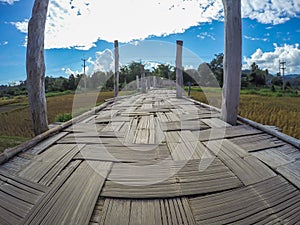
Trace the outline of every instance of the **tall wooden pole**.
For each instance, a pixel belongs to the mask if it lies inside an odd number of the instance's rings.
[[[137,90],[139,90],[139,77],[140,76],[136,75],[136,82]]]
[[[224,9],[225,15],[225,43],[224,68],[224,80],[222,98],[222,107],[221,118],[226,122],[232,125],[236,125],[237,119],[239,101],[240,93],[241,81],[242,47],[242,38],[241,11],[241,0],[223,0]]]
[[[119,86],[119,55],[118,42],[116,39],[114,42],[114,50],[115,62],[115,66],[114,83],[114,97],[117,97],[118,96]]]
[[[156,88],[157,84],[157,77],[155,76],[153,76],[153,88]]]
[[[146,91],[146,85],[145,72],[144,65],[141,65],[141,82],[142,92],[145,93]]]
[[[176,96],[177,98],[181,98],[182,97],[183,87],[183,80],[182,63],[182,51],[183,41],[179,40],[177,40],[176,43]]]
[[[44,59],[44,44],[45,26],[49,1],[50,0],[35,0],[32,12],[32,16],[29,22],[28,27],[28,38],[27,45],[26,62],[27,82],[28,97],[30,108],[34,131],[35,135],[38,135],[49,129],[48,128],[47,109],[46,103],[45,92],[45,71],[46,69]]]

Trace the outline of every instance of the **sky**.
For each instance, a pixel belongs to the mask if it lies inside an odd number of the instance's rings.
[[[49,5],[45,36],[45,48],[46,76],[62,76],[67,77],[71,74],[83,73],[82,59],[86,59],[87,73],[91,74],[99,70],[113,70],[113,40],[119,40],[120,64],[125,65],[133,61],[140,61],[150,67],[163,63],[175,64],[176,40],[183,40],[183,64],[185,68],[197,68],[201,62],[210,62],[216,54],[224,52],[224,16],[222,0],[69,0],[50,0]],[[287,73],[292,74],[300,74],[300,0],[242,0],[243,69],[248,69],[252,63],[256,62],[261,69],[268,69],[270,73],[274,74],[278,73],[279,60],[286,61]],[[0,0],[0,84],[6,84],[26,79],[26,51],[27,29],[34,0]]]

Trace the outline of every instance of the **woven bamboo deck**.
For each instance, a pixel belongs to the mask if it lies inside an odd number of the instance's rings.
[[[96,225],[100,224],[111,225],[139,224],[143,225],[180,224],[300,224],[300,152],[298,148],[267,133],[243,123],[233,127],[219,119],[219,112],[184,98],[176,99],[174,91],[156,90],[145,94],[135,95],[112,102],[95,114],[90,115],[13,157],[8,161],[0,165],[0,224],[65,224],[69,225],[82,224]]]

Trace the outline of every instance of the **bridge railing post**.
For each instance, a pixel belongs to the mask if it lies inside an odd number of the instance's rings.
[[[141,82],[142,92],[145,93],[146,91],[146,85],[145,72],[144,65],[141,65]]]
[[[183,80],[182,63],[182,51],[183,41],[179,40],[177,40],[176,43],[176,96],[177,98],[181,98],[182,97],[183,87]]]
[[[116,39],[114,42],[114,53],[115,61],[114,59],[115,65],[114,82],[114,97],[117,97],[118,96],[119,86],[119,57],[118,42]]]
[[[222,107],[221,118],[226,122],[232,125],[236,125],[237,121],[238,107],[239,103],[241,80],[242,51],[241,14],[241,0],[223,0],[224,9],[225,15],[225,43],[224,66],[224,82],[222,95]]]
[[[136,85],[137,91],[138,91],[140,87],[139,86],[139,77],[140,76],[136,75]]]

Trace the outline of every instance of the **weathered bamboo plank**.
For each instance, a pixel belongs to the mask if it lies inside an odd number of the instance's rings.
[[[24,224],[67,224],[65,223],[74,224],[88,224],[89,221],[99,194],[104,183],[105,178],[110,170],[111,163],[101,162],[83,162],[74,172],[62,185],[58,190],[55,186],[55,192],[50,190],[51,194],[47,195],[45,200],[43,200],[38,204],[33,212],[25,219]]]
[[[84,145],[58,145],[54,146],[50,148],[42,154],[37,157],[27,168],[20,172],[19,176],[27,179],[37,183],[39,182],[46,185],[50,185],[51,183],[59,173],[72,159],[80,150]]]
[[[211,224],[228,223],[245,224],[256,223],[269,216],[275,215],[280,218],[280,215],[277,215],[275,211],[272,210],[275,206],[279,208],[279,212],[284,209],[287,201],[294,198],[298,201],[300,200],[299,191],[279,176],[277,176],[272,178],[250,186],[235,190],[205,196],[205,197],[190,198],[191,207],[196,219],[197,223],[202,224]]]
[[[61,132],[43,141],[35,146],[31,149],[28,151],[35,154],[40,154],[47,149],[56,142],[68,134],[68,132]]]
[[[278,172],[292,183],[300,189],[300,160],[297,160],[297,161],[289,163],[285,165],[283,165],[277,168],[276,171]]]
[[[241,146],[244,149],[249,152],[254,152],[263,150],[273,148],[279,147],[284,145],[284,142],[281,141],[267,134],[256,134],[258,135],[247,136],[232,138],[231,141],[237,145]]]
[[[252,154],[266,164],[274,169],[275,169],[278,167],[295,161],[295,159],[284,154],[277,148],[273,149],[272,147],[271,149],[263,150],[264,151],[253,152]]]
[[[204,141],[221,139],[228,138],[238,137],[251,135],[254,134],[258,134],[263,133],[259,130],[257,130],[252,128],[248,126],[240,125],[241,126],[237,126],[218,128],[214,128],[205,130],[195,131],[197,137],[199,137],[199,141]]]
[[[163,146],[159,145],[160,146],[152,145],[118,145],[120,146],[104,145],[100,146],[96,145],[86,145],[80,152],[80,153],[75,156],[74,159],[91,160],[107,161],[116,162],[143,162],[148,161],[150,162],[164,158],[159,156],[159,151],[167,151]]]
[[[199,164],[200,160],[194,160],[187,162],[174,162],[169,165],[169,167],[163,166],[158,167],[151,166],[146,168],[142,166],[136,166],[132,165],[128,166],[116,164],[113,167],[108,177],[109,181],[106,182],[101,195],[105,197],[141,198],[156,198],[173,197],[208,193],[240,187],[242,185],[238,178],[219,160],[215,159],[208,167],[205,171],[199,171]],[[153,181],[157,183],[148,185]]]
[[[224,140],[211,141],[206,144],[209,149],[211,150],[234,172],[245,185],[251,184],[267,179],[271,177],[276,176],[276,174],[255,157],[251,156],[244,150],[239,147],[228,140],[224,139]]]
[[[186,198],[161,199],[149,200],[135,200],[113,199],[109,198],[105,200],[104,209],[104,213],[100,224],[111,225],[120,224],[141,225],[139,224],[148,225],[194,225],[196,224],[193,218],[192,213]]]
[[[24,179],[18,176],[16,176],[0,171],[0,180],[1,180],[9,184],[13,185],[22,189],[30,192],[36,194],[40,194],[45,192],[49,189],[45,186],[34,182],[32,182],[26,179]]]
[[[14,213],[9,211],[8,210],[1,207],[0,208],[0,217],[1,225],[10,225],[19,224],[21,221],[23,219]]]
[[[218,118],[210,118],[208,119],[201,119],[202,123],[203,122],[212,128],[217,128],[230,127],[231,125]]]

